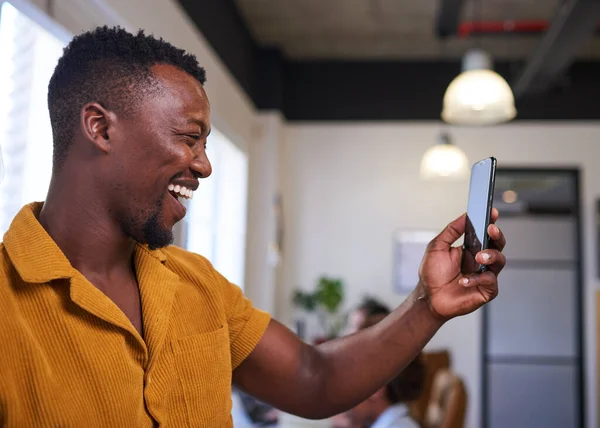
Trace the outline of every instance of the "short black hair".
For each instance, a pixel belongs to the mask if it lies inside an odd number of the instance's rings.
[[[363,311],[367,317],[375,315],[389,315],[391,311],[388,306],[384,304],[376,299],[372,297],[366,296],[358,307],[357,309]]]
[[[125,114],[130,113],[135,102],[159,89],[158,81],[152,76],[151,67],[158,64],[168,64],[178,67],[192,76],[203,85],[206,81],[205,70],[199,65],[195,56],[182,50],[159,38],[146,34],[141,29],[135,35],[119,27],[102,26],[74,37],[64,50],[51,78],[48,87],[48,105],[53,133],[54,147],[53,163],[54,169],[59,169],[66,157],[70,145],[73,139],[75,127],[78,122],[81,108],[88,102],[98,102],[106,108]]]
[[[401,403],[406,403],[417,400],[421,395],[424,389],[426,368],[419,354],[402,372],[401,372],[386,385],[386,397],[390,403],[394,404]]]

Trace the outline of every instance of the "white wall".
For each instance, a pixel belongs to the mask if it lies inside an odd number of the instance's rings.
[[[255,306],[271,313],[275,311],[275,298],[276,274],[275,265],[270,250],[276,239],[276,216],[274,204],[276,196],[279,190],[279,150],[285,129],[282,116],[277,112],[269,112],[260,114],[260,124],[257,128],[253,141],[249,148],[250,169],[249,178],[247,238],[248,246],[246,254],[246,283],[254,285],[246,290],[246,296],[251,299]]]
[[[285,247],[277,298],[277,317],[288,323],[291,312],[290,293],[295,286],[312,287],[320,274],[340,275],[346,280],[348,291],[347,307],[356,304],[364,292],[375,294],[391,304],[397,305],[404,299],[392,291],[392,234],[395,228],[441,228],[466,209],[468,183],[424,183],[417,176],[422,153],[436,141],[441,125],[436,123],[390,124],[290,124],[281,150],[285,220]],[[595,310],[593,293],[597,283],[595,275],[595,200],[600,194],[600,170],[597,166],[600,155],[600,124],[543,124],[529,123],[486,128],[462,128],[451,130],[455,140],[473,161],[492,155],[498,158],[499,166],[554,166],[583,168],[582,181],[585,268],[586,356],[588,427],[596,426]],[[470,397],[468,427],[477,427],[480,416],[479,387],[480,383],[481,321],[480,312],[448,322],[431,341],[427,348],[450,348],[454,367],[465,377]]]

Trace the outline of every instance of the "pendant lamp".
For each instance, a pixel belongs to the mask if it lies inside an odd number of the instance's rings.
[[[462,150],[452,143],[450,136],[446,133],[441,133],[437,144],[426,151],[421,161],[420,174],[421,178],[426,180],[437,179],[459,179],[467,177],[469,173],[468,159]]]
[[[488,53],[479,49],[472,49],[466,53],[463,59],[462,72],[450,84],[445,92],[441,117],[445,122],[460,125],[492,125],[509,121],[516,117],[516,111],[513,92],[507,82],[497,73],[492,70],[492,60]]]

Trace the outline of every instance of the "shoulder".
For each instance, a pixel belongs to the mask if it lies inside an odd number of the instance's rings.
[[[6,273],[6,269],[10,264],[6,250],[3,242],[1,240],[0,243],[0,275],[4,276]]]
[[[181,278],[184,282],[191,283],[204,289],[209,288],[222,291],[223,287],[230,286],[229,282],[218,272],[210,261],[204,257],[196,253],[191,252],[176,246],[170,246],[161,250],[165,259],[164,263],[166,267]]]
[[[180,277],[182,283],[193,286],[196,290],[201,289],[202,293],[216,297],[220,300],[225,307],[231,304],[232,294],[235,295],[234,300],[240,297],[241,291],[237,286],[231,283],[222,275],[217,271],[209,260],[200,255],[175,246],[170,246],[161,250],[165,258],[165,266],[174,273]]]
[[[210,261],[201,255],[191,252],[176,246],[169,246],[160,250],[166,256],[166,266],[175,271],[191,271],[197,274],[202,275],[214,276],[216,271]]]
[[[15,338],[15,328],[19,328],[19,323],[22,318],[20,312],[18,301],[18,290],[24,290],[23,285],[16,271],[9,258],[5,247],[0,241],[0,343],[5,345]]]
[[[9,294],[12,294],[13,273],[12,272],[14,269],[11,263],[5,248],[2,242],[0,242],[0,308],[3,308],[3,303],[7,303],[7,298]],[[0,314],[5,311],[0,310]]]
[[[415,420],[409,415],[405,415],[401,420],[401,423],[397,426],[404,428],[419,428],[419,426]]]

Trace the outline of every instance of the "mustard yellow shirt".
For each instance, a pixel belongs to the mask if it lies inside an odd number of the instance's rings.
[[[23,208],[13,221],[0,246],[0,427],[149,427],[158,425],[168,427],[231,427],[231,392],[232,372],[252,351],[262,336],[270,320],[269,315],[254,308],[238,288],[216,272],[208,261],[200,256],[175,247],[152,251],[139,244],[135,250],[134,263],[140,290],[145,338],[141,337],[123,312],[105,295],[75,269],[36,219],[42,203],[34,203]]]

